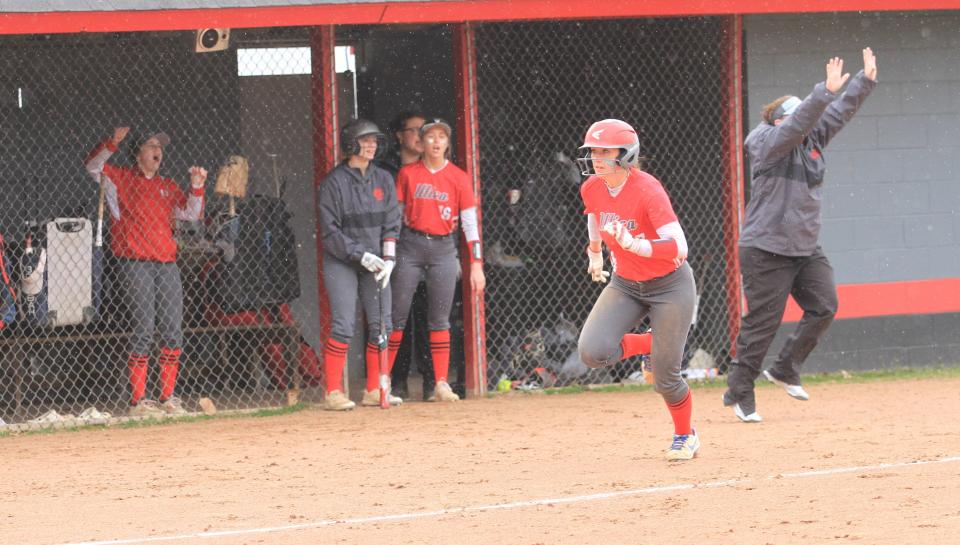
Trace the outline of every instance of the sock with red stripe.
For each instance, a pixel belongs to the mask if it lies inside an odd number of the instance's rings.
[[[448,328],[447,330],[429,331],[429,340],[436,382],[447,382],[450,353],[450,334]]]
[[[128,368],[132,394],[131,400],[131,404],[135,405],[144,397],[145,393],[148,371],[147,367],[148,355],[131,353],[128,358]]]
[[[342,379],[348,348],[348,344],[336,340],[331,337],[326,342],[324,348],[324,365],[326,392],[343,391]]]
[[[633,356],[650,354],[652,349],[652,335],[650,332],[641,334],[625,334],[621,341],[621,347],[623,354],[621,359],[626,359]]]
[[[173,396],[176,384],[182,350],[178,348],[174,349],[170,348],[161,348],[159,360],[160,372],[159,378],[161,389],[160,402],[164,401]]]
[[[379,390],[379,350],[377,345],[369,342],[366,345],[365,357],[367,377],[366,378],[366,391]]]
[[[392,373],[392,369],[404,335],[404,329],[392,331],[388,339],[388,374]]]
[[[692,391],[688,389],[688,393],[683,400],[675,404],[666,404],[669,410],[674,423],[676,435],[690,435],[692,428],[691,424],[692,414]]]

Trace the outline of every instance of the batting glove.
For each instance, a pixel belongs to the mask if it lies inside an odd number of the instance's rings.
[[[652,249],[649,241],[643,238],[634,237],[624,225],[623,223],[615,221],[607,224],[601,229],[611,236],[623,249],[642,256],[650,256]]]
[[[384,269],[386,265],[383,259],[369,252],[365,252],[362,256],[360,262],[362,266],[371,272],[377,273]]]
[[[587,250],[589,261],[587,273],[588,272],[594,282],[602,283],[606,283],[611,273],[603,270],[604,265],[602,252],[593,252],[588,245]]]
[[[384,289],[388,286],[390,279],[392,271],[395,266],[395,260],[389,259],[385,261],[385,265],[383,269],[375,275],[375,280],[380,283],[380,288]]]

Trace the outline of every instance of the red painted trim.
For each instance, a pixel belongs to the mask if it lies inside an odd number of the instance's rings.
[[[0,14],[0,34],[20,34],[189,30],[210,27],[242,28],[329,25],[427,23],[448,22],[583,19],[640,17],[822,12],[951,10],[960,9],[960,0],[809,0],[799,3],[776,2],[768,0],[694,0],[683,2],[672,0],[612,0],[597,2],[583,2],[579,0],[458,0],[453,1],[335,4],[301,6],[155,10],[53,12]]]
[[[311,101],[313,132],[314,192],[316,217],[319,217],[319,201],[320,185],[326,174],[332,170],[336,163],[337,137],[337,98],[334,93],[335,81],[334,49],[335,45],[334,29],[330,25],[310,28],[311,63]],[[317,220],[316,227],[316,234],[318,301],[318,310],[321,335],[320,339],[321,347],[329,335],[332,322],[332,316],[323,277],[323,248],[321,231]]]
[[[846,319],[901,315],[934,314],[960,312],[960,278],[941,279],[863,284],[838,285],[839,308],[836,319]],[[784,322],[798,322],[803,313],[791,296],[784,315]]]
[[[744,210],[743,124],[742,87],[743,45],[742,40],[743,34],[742,15],[727,16],[723,23],[722,47],[724,70],[724,85],[722,103],[724,164],[724,175],[726,187],[724,193],[724,241],[726,261],[725,274],[726,299],[728,314],[728,329],[731,354],[735,354],[736,339],[739,332],[740,320],[745,308],[740,272],[738,243]]]
[[[480,179],[477,92],[477,67],[474,28],[470,23],[455,25],[453,34],[455,82],[457,113],[456,125],[457,155],[460,165],[471,178],[477,205],[478,229],[482,226],[481,184]],[[469,282],[470,252],[463,239],[461,252],[463,275],[462,289],[464,320],[465,367],[466,371],[465,387],[475,395],[484,395],[487,388],[487,366],[485,336],[485,309],[483,293],[472,290]]]

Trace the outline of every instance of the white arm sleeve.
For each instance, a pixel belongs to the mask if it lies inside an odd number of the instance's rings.
[[[174,211],[174,215],[177,220],[188,221],[194,221],[198,220],[202,217],[203,203],[203,197],[201,196],[194,195],[191,187],[185,207],[175,207]]]
[[[688,248],[684,232],[679,222],[673,222],[664,225],[657,229],[658,235],[663,239],[671,239],[675,241],[677,246],[677,255],[676,259],[682,261],[687,258]]]
[[[595,214],[591,213],[587,213],[587,221],[588,237],[591,242],[601,240],[599,224]]]
[[[478,220],[475,207],[471,207],[460,211],[461,227],[465,235],[468,242],[477,241],[480,239],[478,227]]]

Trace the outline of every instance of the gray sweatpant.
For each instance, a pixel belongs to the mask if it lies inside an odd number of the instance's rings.
[[[160,347],[176,349],[182,348],[183,291],[180,273],[177,263],[164,263],[148,261],[121,260],[121,267],[126,280],[126,298],[130,311],[133,330],[130,346],[131,353],[149,355],[153,345],[155,331],[159,335]]]
[[[357,300],[358,294],[366,318],[367,330],[367,342],[379,346],[381,310],[384,314],[383,320],[386,328],[386,334],[389,335],[391,328],[391,289],[379,290],[373,273],[355,263],[348,263],[340,260],[328,252],[323,253],[323,274],[332,316],[331,337],[348,345],[355,332]]]
[[[397,264],[391,281],[393,296],[392,314],[395,318],[395,327],[399,330],[404,328],[409,312],[413,297],[419,283],[425,279],[427,288],[428,326],[429,331],[450,330],[450,317],[456,285],[458,267],[456,241],[453,236],[435,237],[404,229],[401,234],[397,249]]]
[[[653,336],[651,359],[655,380],[655,388],[669,404],[681,403],[687,394],[688,386],[680,374],[683,352],[692,319],[695,294],[695,284],[691,268],[686,263],[670,274],[645,282],[633,282],[614,275],[610,283],[601,293],[582,329],[578,344],[580,356],[584,363],[593,368],[613,365],[622,359],[621,340],[649,315]]]

